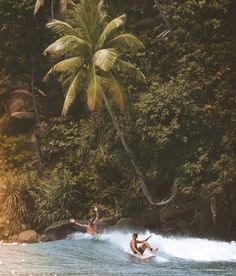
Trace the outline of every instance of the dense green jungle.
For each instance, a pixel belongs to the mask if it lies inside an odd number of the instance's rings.
[[[0,165],[0,239],[6,239],[28,227],[41,232],[53,222],[73,217],[85,218],[90,215],[92,207],[97,204],[101,217],[111,217],[118,214],[124,218],[132,218],[147,227],[165,233],[204,236],[229,240],[236,239],[236,71],[236,0],[107,0],[103,1],[95,0],[66,1],[0,0]]]

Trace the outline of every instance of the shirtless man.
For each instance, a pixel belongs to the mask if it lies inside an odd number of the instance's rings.
[[[137,240],[138,235],[137,233],[133,233],[132,236],[132,238],[130,242],[130,247],[133,253],[136,254],[141,257],[146,249],[147,248],[154,253],[157,252],[158,248],[154,249],[153,249],[147,241],[151,236],[151,235],[147,238],[144,240],[140,240],[142,241]],[[137,244],[141,244],[139,248],[137,245]]]
[[[75,221],[75,219],[70,219],[70,222],[81,227],[85,228],[87,232],[88,233],[92,235],[96,235],[97,233],[97,229],[96,224],[99,218],[98,208],[95,205],[94,211],[96,212],[96,216],[95,220],[91,219],[88,220],[88,224],[81,224]]]

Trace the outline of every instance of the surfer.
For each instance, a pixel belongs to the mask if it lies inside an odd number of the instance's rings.
[[[151,239],[151,235],[147,238],[144,240],[137,240],[138,234],[139,233],[133,233],[132,236],[132,238],[130,242],[130,247],[133,253],[139,255],[137,256],[142,256],[144,252],[146,249],[147,248],[154,253],[157,252],[158,248],[154,249],[152,248],[148,242],[147,242],[150,237]],[[141,244],[140,245],[138,248],[137,244]]]
[[[76,219],[70,219],[70,222],[81,227],[86,229],[87,233],[88,233],[92,235],[96,235],[97,233],[97,229],[96,224],[99,218],[98,208],[95,206],[94,210],[96,213],[96,217],[95,219],[91,218],[89,219],[87,224],[82,224],[76,221],[74,220]]]

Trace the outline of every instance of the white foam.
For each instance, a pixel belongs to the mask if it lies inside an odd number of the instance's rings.
[[[149,242],[153,248],[158,247],[159,249],[158,253],[155,259],[159,262],[165,262],[169,260],[164,257],[171,258],[178,258],[187,260],[198,261],[205,261],[209,262],[220,261],[236,262],[236,243],[234,242],[213,241],[213,240],[195,238],[171,237],[165,237],[161,235],[153,234],[151,232],[152,237],[150,238]],[[125,233],[117,231],[118,232],[112,232],[100,235],[95,238],[102,240],[110,242],[112,245],[129,254],[132,254],[131,250],[129,245],[132,233]],[[93,238],[90,234],[76,233],[69,237],[76,240],[85,239],[91,239]],[[151,233],[147,232],[144,234],[140,234],[138,238],[141,240],[146,238]]]
[[[123,251],[129,254],[133,255],[132,251],[131,253],[130,245],[131,233],[113,232],[111,232],[100,236],[101,241],[102,240],[109,241],[110,243]],[[157,255],[154,259],[158,262],[166,262],[170,261],[166,258]],[[141,240],[145,238],[144,235],[140,235],[139,238]],[[157,247],[157,245],[153,243],[150,244],[154,247]],[[150,252],[146,253],[146,255],[150,254]],[[144,254],[145,256],[145,253]]]
[[[157,261],[162,262],[169,261],[158,254],[166,256],[196,261],[227,261],[236,262],[236,242],[230,242],[214,241],[205,239],[193,238],[164,237],[160,235],[152,234],[152,236],[149,241],[149,242],[153,248],[158,247],[159,249],[156,259]],[[100,237],[100,239],[109,241],[110,242],[125,252],[130,253],[129,243],[131,238],[131,233],[111,232],[112,233],[105,234]],[[140,234],[138,238],[141,240],[147,237],[151,233],[147,232],[144,236]]]
[[[160,235],[154,235],[152,241],[158,244],[160,251],[165,253],[171,256],[188,260],[201,261],[229,261],[236,262],[236,242],[226,242],[209,240],[205,239],[193,238],[164,237]]]
[[[87,239],[91,239],[94,237],[90,235],[90,234],[78,232],[74,232],[76,233],[73,233],[67,236],[67,239],[82,240]]]

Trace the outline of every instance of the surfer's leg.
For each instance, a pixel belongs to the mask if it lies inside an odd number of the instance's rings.
[[[147,249],[145,248],[149,248],[150,250],[151,247],[149,243],[145,241],[145,242],[142,243],[141,246],[140,246],[143,251],[143,252]]]
[[[158,250],[157,249],[153,249],[149,243],[145,241],[145,242],[142,243],[140,247],[141,247],[144,252],[146,248],[150,248],[148,249],[154,253]]]

